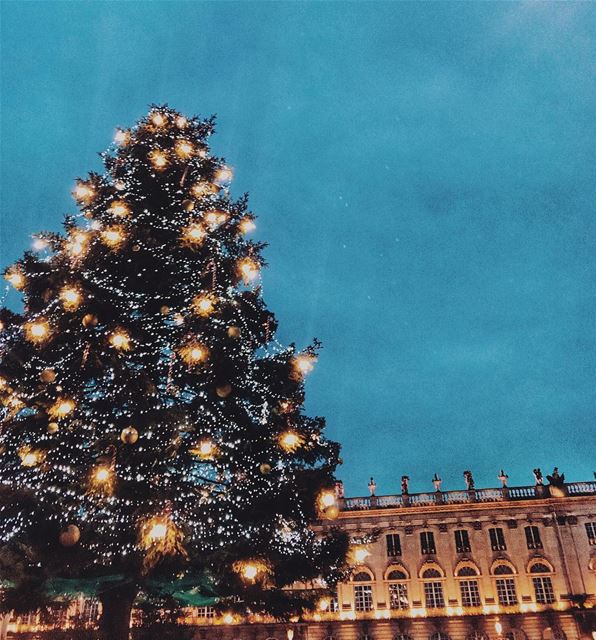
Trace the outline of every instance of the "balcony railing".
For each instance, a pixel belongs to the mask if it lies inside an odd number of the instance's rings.
[[[500,502],[539,499],[553,497],[596,495],[596,481],[568,483],[554,491],[549,485],[543,485],[462,490],[456,491],[439,491],[424,493],[402,494],[344,498],[340,500],[340,507],[342,511],[350,511],[391,508],[402,508],[422,506],[435,506],[455,504]]]

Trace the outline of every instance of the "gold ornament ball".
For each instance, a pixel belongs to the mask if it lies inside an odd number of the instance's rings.
[[[41,372],[40,377],[40,378],[43,382],[48,383],[54,382],[56,378],[56,373],[54,369],[50,368],[46,368]]]
[[[193,210],[195,205],[193,201],[191,200],[185,200],[181,203],[185,211],[189,212]]]
[[[270,473],[271,471],[271,465],[267,463],[264,463],[259,466],[259,471],[264,475],[266,475]]]
[[[77,544],[80,538],[80,529],[75,525],[69,525],[60,533],[59,538],[60,544],[65,547],[71,547]]]
[[[134,427],[130,426],[122,430],[120,437],[121,441],[126,444],[135,444],[139,437],[139,433]]]
[[[232,390],[232,386],[229,384],[224,384],[226,385],[217,386],[216,389],[216,393],[218,397],[223,398],[221,399],[226,398],[231,394]]]
[[[59,427],[58,423],[54,422],[49,422],[47,428],[47,432],[50,434],[54,434],[58,432],[59,428]]]
[[[163,315],[167,315],[170,311],[170,307],[166,306],[168,305],[163,305],[160,309],[160,313]]]
[[[86,314],[82,319],[82,322],[83,326],[87,328],[96,326],[98,323],[98,318],[94,314],[88,313],[90,314]]]
[[[240,337],[241,332],[239,327],[235,326],[232,326],[228,327],[227,332],[228,337],[236,339]]]

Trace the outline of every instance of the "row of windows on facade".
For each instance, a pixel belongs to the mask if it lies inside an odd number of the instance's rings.
[[[494,569],[496,595],[500,606],[513,606],[519,604],[513,568],[506,564],[498,564]],[[445,607],[444,587],[442,581],[443,575],[436,569],[431,567],[422,572],[421,577],[423,581],[424,603],[427,609],[441,609]],[[462,607],[481,607],[482,603],[478,579],[478,573],[473,567],[463,566],[457,573]],[[530,568],[536,604],[551,605],[556,599],[550,576],[537,574],[551,573],[551,568],[542,562],[535,562]],[[394,570],[387,574],[389,605],[392,610],[407,610],[411,606],[408,594],[408,577],[404,571]],[[374,608],[373,584],[354,584],[354,609],[360,612],[370,611]],[[368,583],[372,581],[372,575],[362,570],[353,576],[353,583]],[[337,600],[333,600],[331,610],[338,610]]]
[[[546,627],[542,633],[542,640],[566,640],[566,636],[562,629],[555,627]],[[498,635],[499,640],[528,640],[526,633],[521,629],[513,629]],[[491,640],[488,634],[478,629],[473,629],[465,636],[465,640]],[[435,631],[425,637],[429,640],[452,640],[451,636],[445,631]],[[393,636],[393,640],[415,640],[414,637],[406,633],[401,633]],[[358,636],[357,640],[374,640],[374,637],[368,633],[364,633]],[[338,636],[334,635],[329,635],[322,640],[339,640]],[[266,640],[277,640],[274,638],[266,638]],[[423,636],[416,636],[422,640]]]
[[[524,528],[526,544],[529,550],[543,549],[540,531],[537,526],[531,525]],[[488,530],[489,538],[492,550],[499,551],[507,549],[503,527],[493,527]],[[468,531],[464,529],[456,529],[454,533],[456,553],[468,553],[472,550]],[[420,545],[421,553],[427,555],[436,554],[436,545],[433,531],[421,531],[420,536]],[[399,557],[402,553],[400,535],[396,533],[386,534],[386,548],[388,557]],[[588,539],[590,545],[596,545],[596,522],[587,522],[585,526]]]

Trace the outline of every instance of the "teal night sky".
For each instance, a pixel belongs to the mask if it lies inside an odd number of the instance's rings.
[[[75,177],[100,166],[96,153],[109,145],[115,125],[131,125],[152,102],[165,102],[188,113],[219,116],[213,146],[236,170],[234,194],[250,191],[253,210],[260,215],[258,237],[269,242],[263,295],[281,323],[280,340],[304,346],[315,335],[325,343],[320,362],[308,382],[308,411],[327,417],[330,436],[343,442],[344,467],[339,470],[350,495],[364,494],[370,474],[375,476],[381,493],[397,492],[401,474],[410,474],[412,491],[433,489],[429,479],[436,470],[444,479],[444,489],[463,487],[462,470],[473,469],[477,486],[495,486],[502,466],[514,484],[530,484],[535,465],[549,473],[556,463],[569,479],[590,479],[595,466],[596,280],[594,188],[596,5],[592,3],[340,2],[6,2],[2,4],[2,138],[1,267],[11,264],[29,245],[32,232],[58,228],[63,213],[74,210],[70,192]]]

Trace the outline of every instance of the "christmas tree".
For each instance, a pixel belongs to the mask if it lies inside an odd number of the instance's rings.
[[[308,525],[337,514],[333,476],[340,447],[323,436],[324,420],[304,415],[304,379],[317,361],[318,342],[301,351],[276,343],[276,319],[263,302],[259,285],[263,244],[249,239],[256,226],[245,196],[235,201],[229,195],[230,169],[209,151],[207,140],[213,130],[213,119],[188,118],[166,106],[156,106],[130,130],[117,130],[113,147],[102,155],[106,171],[77,181],[73,194],[80,211],[64,220],[65,234],[42,233],[35,237],[34,248],[6,270],[4,278],[24,296],[24,313],[2,309],[0,384],[3,414],[0,426],[0,556],[0,578],[12,580],[9,601],[14,605],[20,594],[45,593],[51,581],[94,581],[103,606],[103,634],[113,640],[128,637],[131,607],[139,592],[170,584],[208,585],[220,609],[231,615],[268,614],[282,618],[311,608],[313,595],[289,588],[296,583],[317,580],[324,587],[339,579],[348,543],[340,533],[315,534]]]

